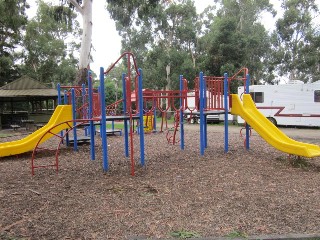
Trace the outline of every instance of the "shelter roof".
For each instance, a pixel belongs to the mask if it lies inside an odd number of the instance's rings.
[[[0,98],[33,97],[57,97],[58,93],[56,89],[53,89],[49,88],[43,84],[27,76],[22,76],[22,77],[0,88]]]

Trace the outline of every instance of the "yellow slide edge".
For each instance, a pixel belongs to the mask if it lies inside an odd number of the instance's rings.
[[[272,146],[281,151],[286,153],[310,158],[320,156],[320,147],[317,145],[305,143],[293,140],[286,135],[280,130],[263,115],[256,107],[250,95],[251,94],[243,94],[243,103],[237,94],[231,94],[232,98],[232,103],[231,114],[238,115],[244,119],[262,138]]]
[[[56,107],[56,108],[48,123],[44,126],[26,137],[22,139],[10,142],[0,143],[0,157],[15,155],[19,154],[33,150],[41,138],[41,140],[39,144],[46,141],[61,131],[70,127],[66,122],[72,120],[72,105],[60,105]]]

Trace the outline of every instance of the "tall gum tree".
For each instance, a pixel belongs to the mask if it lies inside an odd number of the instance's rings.
[[[109,0],[108,9],[112,17],[116,22],[117,29],[122,39],[122,45],[125,50],[135,49],[138,55],[138,59],[143,59],[143,66],[145,70],[145,77],[147,85],[154,88],[171,90],[177,87],[175,83],[176,79],[174,75],[178,71],[182,68],[193,69],[187,72],[193,72],[196,67],[198,55],[197,50],[197,40],[201,26],[198,26],[198,17],[193,0],[157,1],[148,1],[154,4],[146,4],[145,0],[132,1],[127,5],[118,4],[118,1],[113,0]]]
[[[16,63],[17,58],[17,47],[21,45],[22,39],[22,30],[24,30],[27,23],[27,17],[25,11],[29,6],[25,0],[9,0],[3,1],[0,1],[0,66],[0,86],[4,85],[7,82],[9,82],[19,77],[19,71],[18,67]]]
[[[285,76],[288,75],[290,80],[299,79],[299,80],[310,81],[318,80],[319,74],[319,66],[320,62],[319,53],[320,44],[319,29],[320,24],[312,19],[320,13],[315,0],[287,0],[282,2],[282,7],[284,11],[283,17],[278,19],[276,23],[276,29],[273,33],[272,37],[273,43],[273,63],[281,76]]]
[[[73,55],[75,51],[78,51],[78,45],[70,39],[70,41],[65,41],[70,35],[74,36],[78,36],[79,32],[79,23],[75,20],[76,16],[68,6],[53,6],[41,0],[39,0],[36,16],[28,21],[24,38],[24,49],[23,53],[24,57],[24,63],[21,67],[21,72],[41,82],[46,83],[50,82],[55,83],[59,82],[62,83],[71,83],[74,81],[76,73],[76,65],[78,62]],[[55,21],[60,17],[60,21]]]
[[[212,75],[223,75],[224,71],[230,74],[236,73],[241,67],[245,67],[249,68],[252,82],[257,81],[261,78],[261,72],[265,72],[263,61],[269,49],[269,40],[267,32],[260,21],[261,12],[270,12],[274,15],[275,14],[269,0],[254,1],[250,0],[216,0],[221,6],[216,15],[210,27],[210,32],[204,36],[203,40],[207,41],[206,50],[209,54],[207,59],[205,59],[205,65]]]
[[[75,81],[76,86],[77,85],[81,85],[81,84],[86,82],[86,78],[87,70],[90,64],[91,58],[90,51],[91,53],[92,35],[92,12],[93,0],[68,0],[68,1],[82,17],[82,29],[83,27],[81,42],[80,54],[79,65],[79,69],[77,77]]]
[[[81,44],[79,64],[79,70],[77,78],[75,82],[78,86],[79,85],[85,82],[86,78],[87,67],[90,65],[91,57],[90,53],[91,49],[92,31],[92,12],[93,0],[67,0],[75,9],[82,17],[83,23],[83,30]],[[140,17],[145,13],[151,9],[155,7],[160,0],[151,0],[147,1],[141,0],[134,1],[130,0],[106,0],[107,3],[122,9],[126,9],[126,13],[122,15],[122,21],[130,21],[133,12],[137,11]],[[111,14],[115,14],[112,11]]]

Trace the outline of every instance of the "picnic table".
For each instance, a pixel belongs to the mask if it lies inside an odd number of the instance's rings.
[[[45,125],[41,123],[37,123],[39,124],[34,124],[34,125],[38,131],[39,128],[41,128]]]
[[[30,129],[30,128],[34,122],[34,120],[32,119],[24,119],[26,120],[21,120],[21,123],[27,130]]]
[[[15,131],[21,127],[20,125],[15,124],[11,124],[10,127]]]

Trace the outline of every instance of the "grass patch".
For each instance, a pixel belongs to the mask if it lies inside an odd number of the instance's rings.
[[[124,124],[122,123],[114,123],[114,128],[117,129],[124,129]],[[112,129],[112,124],[111,123],[107,123],[106,126],[107,129]]]
[[[299,168],[306,171],[313,171],[320,172],[320,165],[310,162],[309,163],[307,159],[300,156],[295,156],[291,155],[290,157],[277,157],[276,160],[288,166],[290,166],[294,168]]]
[[[295,168],[307,169],[309,166],[309,164],[305,158],[298,156],[294,156],[289,159],[289,161],[290,165]]]
[[[246,233],[245,233],[241,231],[235,230],[233,231],[227,235],[225,236],[231,239],[239,238],[246,239],[248,237]]]
[[[21,238],[10,236],[6,233],[0,233],[0,239],[5,240],[25,240],[25,238]]]
[[[183,239],[192,238],[197,238],[202,236],[198,233],[193,231],[180,230],[178,231],[174,231],[170,233],[171,236],[177,238]]]
[[[124,123],[122,122],[120,123],[114,123],[114,129],[124,129]],[[107,123],[106,126],[107,129],[112,129],[112,125],[111,123]],[[101,127],[100,125],[96,125],[95,127],[96,129],[100,129]],[[129,127],[129,124],[128,125]]]
[[[9,134],[0,133],[0,138],[4,138],[12,136],[13,135]]]

